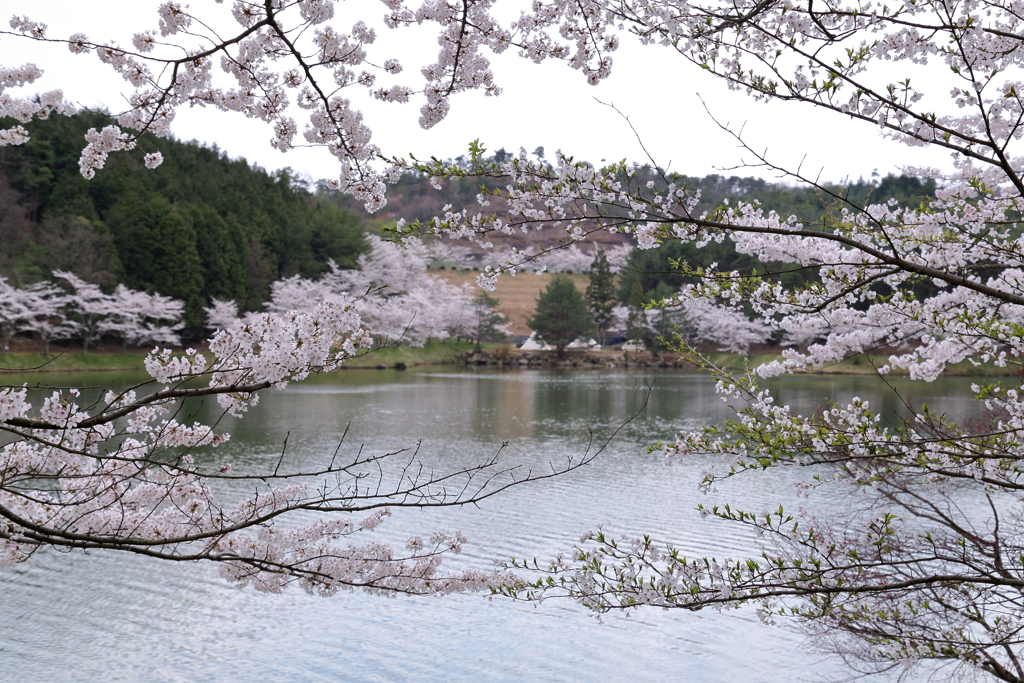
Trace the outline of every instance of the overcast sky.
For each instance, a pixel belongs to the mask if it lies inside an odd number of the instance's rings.
[[[493,58],[496,79],[505,92],[495,99],[472,93],[455,96],[448,118],[427,132],[417,125],[419,105],[356,101],[385,154],[450,157],[465,153],[469,142],[478,137],[490,150],[545,147],[549,155],[556,149],[593,162],[622,159],[646,161],[645,153],[623,117],[597,100],[613,104],[631,123],[658,164],[687,175],[724,174],[770,176],[756,169],[733,169],[752,157],[714,123],[701,101],[718,120],[739,131],[752,148],[766,150],[773,161],[830,180],[868,178],[875,169],[882,175],[908,165],[948,165],[948,156],[936,151],[907,148],[881,139],[877,128],[794,103],[758,104],[666,49],[639,46],[623,41],[612,76],[597,87],[588,86],[581,74],[555,62],[537,65],[509,53]],[[337,175],[331,157],[321,150],[296,150],[283,155],[267,145],[272,134],[265,124],[208,109],[181,111],[171,129],[179,139],[215,143],[234,157],[243,157],[270,170],[287,166],[318,179]],[[39,46],[12,37],[0,37],[0,65],[11,66],[32,60],[46,72],[45,78],[24,90],[31,92],[60,87],[68,98],[83,106],[121,110],[126,83],[92,55],[71,55],[64,46]],[[80,30],[96,41],[114,39],[127,46],[134,31],[157,26],[154,0],[86,4],[78,0],[3,3],[10,13],[24,14],[49,24],[49,37],[63,37]],[[407,70],[394,80],[417,88],[417,66],[435,59],[437,43],[428,29],[390,31],[382,27],[371,54],[399,57]],[[334,19],[342,30],[361,18],[378,27],[384,5],[368,0],[349,0],[338,7],[353,13]],[[193,0],[196,7],[209,6],[214,13],[225,12],[230,3],[214,5],[206,0]],[[301,110],[295,115],[302,129]]]

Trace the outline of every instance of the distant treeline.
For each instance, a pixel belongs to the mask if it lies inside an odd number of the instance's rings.
[[[501,181],[469,178],[446,179],[437,191],[421,175],[406,173],[388,193],[388,205],[374,217],[364,213],[359,202],[318,185],[313,192],[287,169],[271,174],[242,160],[233,160],[217,148],[144,135],[135,151],[114,153],[92,181],[79,174],[78,161],[87,129],[108,126],[112,120],[102,113],[84,112],[72,117],[57,116],[25,124],[32,138],[28,144],[0,149],[0,273],[19,286],[49,278],[52,270],[65,270],[110,289],[120,282],[133,289],[166,295],[184,301],[188,328],[197,332],[203,327],[203,308],[212,298],[237,301],[244,310],[257,310],[269,297],[271,281],[296,275],[314,279],[326,271],[329,259],[349,268],[367,248],[363,228],[399,218],[429,220],[446,205],[473,206],[482,186],[501,188]],[[815,223],[836,207],[835,198],[815,189],[774,184],[759,179],[711,175],[703,178],[676,176],[674,182],[702,192],[698,211],[713,210],[727,200],[758,199],[764,208]],[[728,241],[699,250],[674,242],[650,251],[635,250],[620,275],[621,299],[627,301],[638,278],[646,297],[664,296],[684,281],[670,266],[671,258],[743,271],[786,270],[778,264],[762,264],[738,254]],[[827,187],[858,204],[894,199],[910,207],[934,197],[935,183],[904,176]],[[655,192],[665,184],[659,169],[640,167],[633,181],[642,187],[652,179]],[[160,151],[165,162],[155,170],[144,169],[143,155]],[[509,153],[499,149],[490,160],[508,159]],[[799,273],[780,275],[783,280],[805,277]],[[0,126],[9,127],[16,122],[0,119]],[[543,160],[542,147],[533,154]]]
[[[79,174],[78,161],[88,128],[101,128],[112,122],[101,113],[81,113],[72,117],[57,116],[25,124],[32,138],[26,145],[0,148],[0,273],[21,285],[48,278],[53,269],[70,270],[86,280],[111,287],[120,282],[134,289],[161,293],[185,302],[185,320],[191,329],[202,328],[203,308],[213,298],[236,300],[250,310],[268,299],[270,282],[296,274],[313,278],[326,271],[328,259],[349,267],[366,248],[361,216],[311,194],[288,170],[270,174],[241,160],[231,160],[219,149],[146,135],[134,151],[114,153],[92,181]],[[164,163],[154,171],[143,168],[143,154],[160,151]]]
[[[749,201],[757,199],[766,213],[772,209],[783,216],[795,215],[806,224],[821,224],[825,215],[836,214],[847,205],[838,200],[836,194],[857,206],[882,203],[894,199],[902,206],[914,208],[935,198],[936,186],[934,180],[922,180],[914,177],[889,175],[877,180],[825,185],[827,192],[814,188],[800,188],[770,183],[760,179],[712,175],[702,178],[680,176],[675,182],[702,193],[695,213],[715,210],[728,200],[734,206],[738,200]],[[712,242],[700,249],[682,242],[669,242],[654,250],[633,250],[628,266],[620,272],[620,300],[628,301],[635,281],[639,279],[646,299],[659,299],[669,296],[691,279],[682,276],[672,265],[673,260],[696,268],[718,263],[718,270],[729,271],[768,273],[785,286],[795,286],[814,275],[811,271],[797,269],[782,263],[764,263],[747,255],[737,253],[732,243],[727,240],[720,243]],[[655,190],[665,185],[659,175],[650,166],[638,170],[637,176],[644,182],[648,179],[655,180]]]
[[[889,175],[883,178],[862,179],[852,182],[823,184],[824,190],[773,183],[759,178],[715,175],[700,177],[673,175],[647,165],[638,167],[632,179],[622,178],[647,194],[666,190],[668,181],[702,193],[695,212],[713,211],[725,203],[758,200],[765,212],[773,210],[784,216],[794,215],[807,224],[820,224],[824,216],[837,213],[844,205],[840,197],[857,206],[895,199],[900,205],[913,208],[935,198],[935,180],[922,180],[915,177]],[[645,297],[659,299],[672,294],[687,280],[671,266],[671,261],[681,261],[696,267],[717,263],[720,269],[748,273],[755,269],[760,273],[771,272],[785,285],[796,285],[810,275],[805,271],[798,271],[779,263],[765,264],[748,256],[737,254],[731,242],[727,240],[720,244],[713,242],[699,250],[681,242],[669,242],[654,250],[633,250],[627,265],[619,274],[621,303],[629,301],[635,279],[640,281]],[[425,176],[406,172],[389,192],[388,204],[377,218],[429,221],[433,216],[443,214],[443,206],[474,207],[482,187],[491,189],[504,188],[504,183],[493,179],[451,178],[442,180],[440,191],[431,187]],[[355,211],[362,210],[354,201],[321,188],[322,194]],[[511,154],[500,148],[483,163],[495,163],[511,159]],[[544,148],[537,148],[531,155],[534,161],[545,161]],[[467,158],[459,157],[454,161],[464,168],[470,167]],[[539,243],[551,237],[537,235]],[[649,190],[645,187],[649,180],[655,185]]]

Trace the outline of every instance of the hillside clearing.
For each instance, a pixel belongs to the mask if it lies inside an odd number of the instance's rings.
[[[551,281],[553,274],[547,273],[524,272],[516,276],[503,275],[499,277],[495,291],[490,295],[499,300],[497,310],[509,317],[511,333],[518,335],[529,335],[531,331],[526,322],[534,315],[538,295]],[[468,283],[474,288],[474,294],[480,291],[476,283],[476,278],[480,273],[476,271],[437,270],[430,273],[442,278],[452,285],[461,286]],[[568,274],[579,290],[585,293],[590,277],[585,274]]]

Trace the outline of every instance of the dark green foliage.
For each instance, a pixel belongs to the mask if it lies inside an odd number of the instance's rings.
[[[243,231],[236,221],[228,222],[210,206],[205,204],[189,204],[180,211],[190,223],[197,238],[195,244],[197,254],[200,261],[200,270],[203,275],[204,292],[208,297],[223,300],[233,300],[244,304],[246,299],[245,272],[243,268],[243,260],[246,246]]]
[[[161,219],[159,226],[157,255],[163,267],[156,271],[152,287],[147,288],[182,301],[185,307],[184,321],[193,334],[199,334],[204,327],[205,317],[203,307],[207,302],[203,296],[203,279],[201,273],[201,263],[196,247],[196,234],[191,223],[173,210]]]
[[[202,307],[212,298],[236,300],[250,311],[266,300],[272,280],[297,274],[313,279],[327,270],[330,259],[349,268],[366,248],[360,216],[306,191],[287,170],[272,175],[241,160],[232,160],[216,149],[143,135],[136,151],[114,153],[90,182],[79,175],[78,160],[88,128],[100,128],[112,122],[104,114],[83,112],[73,117],[56,117],[26,124],[33,139],[23,146],[0,148],[0,207],[10,216],[24,215],[31,227],[14,223],[5,231],[19,234],[0,262],[0,271],[16,282],[30,282],[49,276],[50,269],[63,268],[110,287],[117,282],[185,300],[189,328],[201,327]],[[166,161],[154,171],[143,168],[142,155],[159,150]],[[85,253],[69,264],[68,245],[80,245]],[[0,234],[6,230],[0,218]]]
[[[16,273],[22,285],[28,284],[49,278],[53,270],[70,271],[87,281],[110,288],[117,283],[122,269],[109,229],[103,223],[78,216],[65,214],[57,216],[47,216],[39,223],[33,224],[30,229],[30,240],[20,248],[12,248],[10,254],[19,256],[17,262],[0,266],[0,271],[8,270]]]
[[[652,335],[647,323],[646,311],[644,309],[645,298],[643,289],[639,279],[634,279],[630,294],[627,300],[628,315],[626,325],[626,335],[627,341],[648,345]]]
[[[569,277],[562,274],[554,276],[549,284],[538,297],[535,316],[527,323],[546,344],[555,345],[559,359],[563,356],[565,347],[576,339],[591,332],[593,325],[586,301]]]
[[[673,182],[692,191],[701,190],[701,199],[694,209],[695,215],[714,211],[722,205],[757,199],[765,212],[773,210],[784,216],[795,215],[807,226],[830,226],[842,209],[895,199],[900,205],[912,208],[935,198],[935,180],[923,181],[914,177],[890,175],[876,182],[860,180],[855,183],[826,185],[824,190],[772,184],[760,179],[711,175],[703,178],[677,177]],[[659,300],[674,293],[685,283],[696,281],[695,277],[686,277],[674,266],[675,262],[695,270],[717,264],[718,270],[767,275],[788,287],[797,286],[815,275],[780,262],[764,263],[750,256],[737,253],[732,242],[727,239],[720,243],[712,242],[700,248],[688,243],[673,241],[664,243],[657,249],[632,251],[626,267],[620,272],[619,299],[624,303],[630,298],[634,281],[639,281],[649,300]],[[645,166],[637,170],[634,185],[643,188],[648,181],[654,181],[653,192],[665,189],[666,183],[657,170]]]
[[[607,342],[605,338],[607,328],[611,324],[613,315],[612,311],[617,302],[615,280],[614,274],[612,273],[604,250],[599,247],[591,266],[586,294],[589,304],[589,308],[599,337],[598,341],[603,345]]]

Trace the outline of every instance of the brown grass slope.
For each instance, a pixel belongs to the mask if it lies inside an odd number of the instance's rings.
[[[495,291],[490,294],[499,301],[497,310],[508,317],[512,334],[530,335],[531,331],[526,322],[534,315],[538,296],[550,282],[554,275],[547,273],[523,272],[514,277],[507,275],[500,276]],[[451,284],[458,286],[469,283],[476,288],[476,279],[480,272],[470,271],[438,270],[430,273],[441,277]],[[589,279],[586,274],[570,274],[580,292],[585,293]]]

